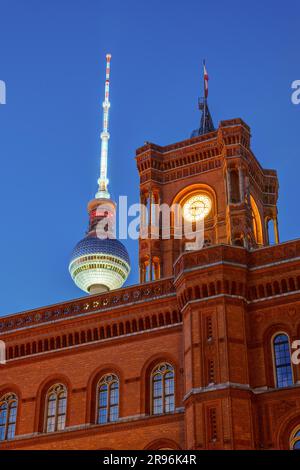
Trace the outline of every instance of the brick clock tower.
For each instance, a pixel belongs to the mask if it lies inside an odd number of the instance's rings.
[[[269,244],[269,221],[273,222],[275,242],[279,243],[277,215],[278,181],[276,171],[263,169],[250,149],[250,129],[240,118],[221,122],[217,130],[174,144],[163,147],[150,143],[137,150],[137,164],[140,176],[140,200],[149,210],[149,238],[141,239],[139,249],[140,277],[142,282],[172,275],[174,262],[185,249],[185,240],[174,239],[150,238],[154,231],[151,227],[152,205],[165,204],[170,207],[174,204],[188,205],[190,201],[201,204],[208,203],[209,211],[205,218],[204,246],[227,244],[249,248],[258,248]],[[175,227],[171,226],[171,235]],[[164,232],[160,226],[160,235]]]
[[[300,339],[300,239],[279,243],[277,215],[278,181],[276,171],[263,169],[250,149],[250,128],[241,119],[223,120],[215,130],[207,103],[207,79],[204,73],[205,99],[199,102],[202,113],[200,125],[187,140],[166,146],[147,143],[135,152],[140,179],[140,200],[149,209],[142,214],[139,254],[140,283],[120,288],[129,273],[130,263],[125,247],[115,240],[95,240],[92,209],[90,231],[76,249],[69,266],[74,282],[91,295],[51,306],[0,318],[0,338],[6,346],[6,365],[0,365],[0,449],[199,449],[300,449],[300,360],[292,361],[294,344]],[[192,251],[185,237],[177,237],[178,221],[171,209],[176,205],[182,208],[181,215],[195,226],[199,219],[204,224],[202,246]],[[93,208],[110,201],[104,172],[98,195],[92,203]],[[108,133],[106,126],[102,138],[102,167],[106,170]],[[157,205],[170,208],[168,229],[163,222],[163,216],[157,213]],[[103,108],[108,113],[108,93]]]
[[[238,261],[245,260],[245,250],[255,250],[270,245],[269,229],[273,226],[275,244],[279,243],[277,215],[278,181],[276,171],[263,169],[250,149],[251,130],[240,118],[220,122],[218,129],[214,130],[211,120],[211,128],[203,134],[200,127],[198,134],[190,139],[163,147],[149,143],[138,149],[136,158],[140,179],[140,201],[149,208],[149,236],[139,241],[140,281],[144,282],[175,275],[174,280],[178,300],[183,316],[184,391],[186,448],[232,448],[232,443],[247,447],[254,447],[252,404],[253,399],[249,390],[251,372],[249,368],[249,319],[245,297],[250,277],[246,266]],[[162,239],[163,227],[159,228],[159,239],[152,239],[151,217],[154,212],[150,205],[166,203],[169,207],[177,203],[189,209],[204,208],[204,248],[212,247],[200,253],[185,252],[185,239]],[[230,252],[236,255],[224,262]],[[175,227],[171,225],[171,236]]]

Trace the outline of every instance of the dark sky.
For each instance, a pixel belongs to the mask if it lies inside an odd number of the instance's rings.
[[[101,121],[106,51],[112,54],[109,170],[110,190],[113,197],[128,195],[131,204],[138,201],[138,176],[134,159],[135,149],[148,140],[163,145],[187,138],[198,123],[197,99],[202,87],[202,59],[206,58],[209,77],[209,104],[216,126],[221,119],[241,117],[252,127],[252,149],[263,166],[277,169],[280,181],[279,219],[281,240],[297,238],[300,233],[299,210],[299,176],[300,168],[299,137],[300,107],[291,103],[291,83],[299,78],[300,2],[251,1],[153,0],[149,1],[125,0],[0,0],[1,32],[0,80],[5,80],[7,88],[7,105],[0,105],[0,136],[1,180],[0,191],[1,225],[0,314],[7,314],[82,296],[73,283],[67,269],[71,249],[84,235],[87,225],[86,204],[95,194],[99,162]],[[137,242],[126,241],[133,267],[128,283],[137,283]]]

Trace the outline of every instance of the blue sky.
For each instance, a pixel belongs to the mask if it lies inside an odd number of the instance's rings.
[[[280,181],[279,218],[281,241],[296,238],[300,235],[299,208],[299,181],[300,163],[299,140],[300,107],[291,103],[291,82],[300,78],[299,61],[300,30],[299,26],[300,2],[241,1],[163,0],[140,1],[134,0],[43,0],[0,0],[0,42],[1,46],[0,79],[5,81],[7,88],[7,105],[0,105],[0,139],[1,175],[0,194],[1,224],[0,314],[7,314],[82,296],[70,278],[67,267],[71,249],[83,236],[87,227],[86,204],[95,194],[99,161],[101,121],[106,51],[112,54],[109,176],[111,196],[127,195],[132,203],[138,200],[138,176],[134,158],[136,149],[147,140],[163,145],[187,138],[198,123],[197,99],[202,82],[202,58],[206,58],[210,80],[209,103],[216,126],[220,120],[241,117],[252,127],[252,149],[263,166],[277,169]],[[129,283],[138,283],[137,264],[137,242],[127,241],[133,267]]]

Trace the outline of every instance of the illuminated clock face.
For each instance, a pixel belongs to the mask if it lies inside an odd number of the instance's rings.
[[[210,213],[212,206],[212,202],[209,196],[205,194],[197,193],[199,194],[195,194],[187,199],[183,206],[183,215],[185,219],[191,222],[196,222],[201,219],[203,219]]]

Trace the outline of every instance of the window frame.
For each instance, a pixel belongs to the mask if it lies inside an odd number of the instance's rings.
[[[18,412],[18,396],[13,392],[9,392],[0,397],[0,407],[5,403],[7,407],[6,412],[6,418],[5,423],[1,424],[0,428],[4,428],[4,438],[0,440],[2,442],[13,440],[15,438],[16,432]],[[12,437],[9,437],[9,432],[10,426],[13,426],[13,433]],[[12,409],[17,411],[13,414],[14,418],[11,422],[11,411]]]
[[[175,367],[171,363],[167,362],[161,362],[157,364],[152,370],[150,376],[150,414],[153,416],[157,416],[174,413],[176,409],[176,380]],[[159,374],[163,377],[161,378],[162,382],[162,393],[159,397],[154,397],[154,377]],[[166,375],[171,372],[173,373],[173,394],[166,394]],[[154,402],[155,398],[160,398],[162,402],[162,413],[155,413],[155,409]],[[173,407],[170,411],[166,411],[166,403],[165,401],[166,397],[173,397]],[[160,368],[166,366],[166,370],[161,373]]]
[[[120,380],[118,375],[112,372],[102,375],[97,383],[96,388],[96,404],[95,423],[98,425],[102,425],[114,423],[118,422],[120,418]],[[106,395],[106,405],[100,406],[100,399],[101,387],[105,385],[107,386]],[[117,384],[116,391],[117,389],[117,403],[111,403],[111,393],[113,384]],[[106,409],[106,418],[105,422],[100,422],[99,418],[101,409]],[[116,407],[117,411],[116,419],[111,419],[112,413],[112,409]],[[110,376],[113,379],[109,380]]]
[[[49,434],[56,432],[61,432],[65,430],[66,426],[67,417],[68,395],[67,388],[64,384],[60,383],[56,383],[50,387],[46,393],[44,411],[44,430],[43,428],[44,433]],[[55,414],[50,416],[49,412],[49,407],[50,397],[55,394]],[[59,412],[60,396],[64,393],[62,400],[65,400],[64,412],[62,413]],[[48,430],[48,421],[50,418],[54,418],[54,430]],[[64,418],[64,424],[62,428],[58,429],[59,418],[63,416]]]
[[[276,389],[278,389],[290,387],[294,385],[294,373],[293,366],[291,358],[291,345],[290,338],[289,334],[285,331],[276,331],[278,332],[274,333],[271,339],[272,357],[273,369],[273,373],[274,385]],[[276,338],[281,335],[283,335],[287,337],[290,356],[290,365],[291,369],[292,383],[289,385],[283,386],[279,386],[278,383],[278,378],[277,371],[283,366],[277,366],[276,363],[275,342]]]

